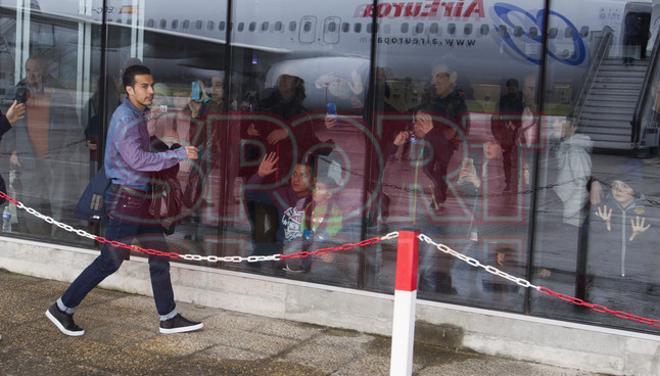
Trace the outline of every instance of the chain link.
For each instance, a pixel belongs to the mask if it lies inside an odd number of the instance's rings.
[[[386,237],[394,238],[398,237],[398,232],[396,233],[391,233],[383,237],[378,237],[367,239],[357,243],[347,243],[339,246],[333,247],[323,248],[313,251],[303,251],[293,252],[285,255],[281,255],[280,260],[294,259],[300,259],[312,256],[329,253],[336,252],[345,252],[357,248],[361,248],[369,246],[380,243]]]
[[[424,234],[419,234],[418,239],[422,242],[426,243],[442,252],[460,260],[475,268],[481,268],[491,274],[508,280],[516,284],[525,288],[533,288],[540,292],[540,287],[532,284],[528,281],[522,278],[519,278],[509,274],[491,265],[485,265],[476,259],[460,253],[443,244],[435,242],[432,238]]]
[[[396,239],[399,237],[400,233],[397,231],[393,232],[391,232],[380,238],[382,242],[383,241],[384,241]]]
[[[525,288],[532,288],[546,295],[551,296],[575,305],[585,307],[599,313],[608,314],[626,320],[633,321],[659,328],[660,328],[660,320],[648,318],[621,311],[613,310],[607,307],[587,302],[582,299],[559,293],[547,288],[543,286],[537,286],[522,278],[519,278],[500,270],[494,266],[481,264],[478,260],[460,253],[443,244],[437,243],[431,238],[425,234],[421,234],[417,236],[420,241],[426,243],[444,253],[459,259],[474,267],[481,268],[487,272],[494,275],[505,279]]]

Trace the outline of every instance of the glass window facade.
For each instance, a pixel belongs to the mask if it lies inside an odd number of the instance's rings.
[[[102,232],[104,228],[77,220],[73,209],[83,189],[101,164],[108,120],[124,95],[120,76],[129,65],[144,64],[152,70],[157,85],[148,125],[150,134],[168,145],[194,145],[200,148],[200,161],[181,163],[177,177],[185,206],[168,241],[172,248],[189,253],[220,256],[285,254],[355,242],[405,228],[415,228],[459,252],[538,285],[615,309],[657,318],[660,305],[660,258],[655,247],[660,222],[658,176],[660,84],[657,33],[649,21],[656,18],[651,2],[590,0],[593,16],[572,0],[424,2],[368,2],[341,0],[329,3],[290,0],[277,5],[255,0],[197,0],[164,6],[161,0],[120,1],[0,0],[0,94],[3,113],[14,100],[25,101],[28,115],[1,140],[0,170],[10,193],[40,212],[87,231]],[[659,334],[659,329],[582,309],[518,286],[429,247],[421,245],[419,294],[424,299]],[[208,266],[378,292],[393,292],[396,256],[394,243],[282,263]],[[11,236],[94,248],[92,243],[7,206],[3,232]]]

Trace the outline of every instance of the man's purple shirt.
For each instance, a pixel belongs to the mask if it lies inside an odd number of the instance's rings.
[[[150,152],[150,138],[148,133],[146,116],[150,110],[146,109],[142,111],[135,106],[127,98],[114,112],[109,125],[104,161],[106,176],[112,180],[113,184],[124,185],[135,189],[146,190],[152,173],[172,167],[181,161],[187,159],[187,154],[185,148],[160,152]]]

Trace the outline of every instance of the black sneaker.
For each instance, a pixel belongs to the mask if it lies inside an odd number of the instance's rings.
[[[80,336],[84,335],[85,331],[74,323],[73,316],[62,311],[58,307],[56,303],[51,305],[45,313],[46,317],[64,334],[70,336]]]
[[[178,314],[171,319],[160,322],[160,333],[165,334],[170,334],[187,332],[199,330],[204,327],[203,323],[199,322],[192,321],[185,318],[179,314]]]

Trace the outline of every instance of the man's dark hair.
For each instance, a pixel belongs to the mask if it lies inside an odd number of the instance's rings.
[[[135,85],[135,77],[138,75],[151,75],[151,72],[149,68],[143,65],[133,65],[125,69],[122,78],[123,87],[131,86],[131,87]]]

